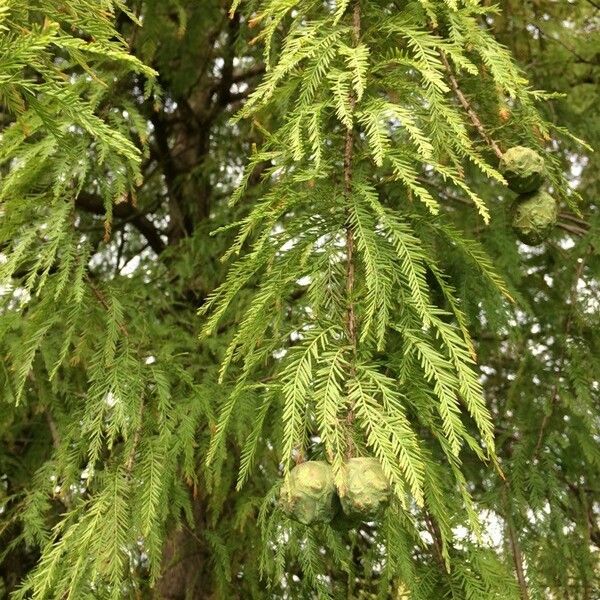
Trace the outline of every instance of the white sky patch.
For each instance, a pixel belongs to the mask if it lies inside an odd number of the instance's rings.
[[[307,275],[297,280],[297,284],[303,287],[305,287],[311,284],[312,280],[312,278],[311,277]]]
[[[429,531],[423,530],[419,532],[419,535],[422,540],[422,541],[428,545],[432,545],[433,543],[433,538]]]
[[[562,239],[559,242],[560,247],[564,250],[568,250],[572,249],[575,245],[575,242],[572,237],[566,237]]]
[[[133,274],[137,269],[141,262],[141,258],[139,254],[130,260],[120,271],[121,275],[128,276]]]
[[[106,394],[105,398],[105,402],[108,406],[112,408],[113,407],[117,404],[118,400],[111,391]]]

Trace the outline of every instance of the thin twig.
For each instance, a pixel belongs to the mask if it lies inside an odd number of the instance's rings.
[[[346,289],[348,306],[347,311],[347,331],[348,339],[353,351],[354,356],[356,356],[357,346],[356,318],[354,301],[355,267],[354,255],[355,245],[354,234],[350,222],[350,205],[352,198],[352,167],[354,152],[354,128],[351,124],[346,131],[344,155],[344,195],[346,202],[346,213],[347,217],[346,228]],[[359,45],[361,26],[360,2],[356,0],[353,11],[353,41],[355,46]],[[353,446],[350,429],[354,420],[354,411],[351,405],[347,413],[348,435],[348,454],[352,453]],[[357,99],[355,93],[351,92],[349,101],[352,114],[355,110]]]
[[[561,222],[557,222],[557,227],[563,230],[578,236],[582,237],[588,233],[587,229],[574,225]]]
[[[347,279],[346,284],[348,299],[347,328],[349,340],[355,352],[357,343],[356,336],[356,318],[353,297],[355,278],[354,249],[354,234],[349,222],[349,206],[352,196],[352,166],[354,151],[354,129],[351,124],[347,129],[345,141],[344,160],[344,194],[347,204],[346,244],[347,256]],[[353,12],[353,39],[355,47],[359,44],[361,25],[360,3],[356,1]],[[352,113],[355,109],[357,100],[355,93],[351,92],[349,101]]]
[[[456,196],[447,192],[447,188],[443,187],[443,186],[436,183],[425,177],[417,176],[416,180],[434,189],[439,195],[442,200],[446,200],[451,201],[470,206],[473,206],[473,203],[468,199]]]
[[[502,158],[503,154],[498,145],[490,136],[485,129],[477,114],[466,97],[463,93],[453,72],[449,62],[444,52],[440,50],[439,55],[446,71],[452,88],[457,98],[469,116],[470,120],[481,136],[492,149],[498,158]]]
[[[89,277],[87,277],[88,283],[94,295],[105,310],[109,311],[110,309],[108,302],[99,288],[96,287]],[[127,328],[121,323],[119,323],[118,326],[121,332],[124,336],[128,337],[129,335]]]
[[[589,230],[590,226],[588,222],[567,211],[562,211],[559,213],[559,217],[577,225],[584,229]]]
[[[125,469],[127,476],[130,476],[134,466],[135,462],[135,456],[137,449],[141,436],[143,420],[143,415],[145,407],[143,398],[140,402],[139,410],[138,414],[139,424],[135,431],[134,436],[132,443],[132,447],[125,465]]]
[[[506,481],[502,489],[502,493],[506,514],[506,525],[512,552],[514,565],[520,593],[521,600],[529,600],[529,595],[528,588],[523,565],[523,557],[517,533],[516,533],[508,505],[507,492],[510,489]]]
[[[429,511],[425,511],[425,522],[427,529],[433,540],[434,557],[442,570],[447,571],[447,566],[443,554],[443,547],[444,545],[442,535],[438,524],[433,516]]]
[[[54,449],[59,449],[61,441],[57,425],[49,409],[45,409],[45,415],[51,435]]]
[[[115,262],[115,276],[119,275],[120,269],[120,264],[122,256],[124,251],[126,240],[124,229],[120,230],[120,242],[118,246],[116,259]]]
[[[599,62],[594,60],[590,60],[580,55],[577,51],[560,39],[547,34],[539,25],[533,23],[533,26],[538,32],[540,36],[549,41],[552,41],[558,44],[571,54],[577,59],[576,63],[587,64],[593,66],[600,66]]]

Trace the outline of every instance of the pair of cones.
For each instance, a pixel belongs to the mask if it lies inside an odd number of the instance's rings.
[[[291,470],[288,478],[282,487],[280,497],[281,508],[291,518],[306,525],[331,522],[340,510],[351,520],[367,520],[375,518],[390,501],[392,490],[379,461],[371,457],[350,458],[342,468],[340,485],[336,486],[332,468],[329,464],[323,461],[309,461],[299,464]]]
[[[529,245],[538,245],[546,239],[557,222],[558,216],[558,204],[552,196],[540,189],[546,178],[545,163],[543,157],[533,150],[522,146],[516,146],[506,151],[500,162],[500,168],[511,190],[519,195],[512,208],[512,227],[520,240]]]

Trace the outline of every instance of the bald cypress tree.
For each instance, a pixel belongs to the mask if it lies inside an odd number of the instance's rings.
[[[2,101],[0,152],[0,439],[0,598],[437,598],[474,599],[597,598],[598,594],[599,413],[598,258],[597,170],[591,150],[600,136],[596,117],[586,115],[598,86],[597,6],[583,1],[567,10],[548,1],[529,6],[461,0],[271,0],[238,2],[37,0],[0,2],[0,94]],[[291,494],[308,460],[332,476],[314,498],[333,503],[295,521]],[[377,486],[382,510],[357,515],[370,486]],[[558,95],[581,86],[580,104]],[[347,489],[363,478],[367,489]]]

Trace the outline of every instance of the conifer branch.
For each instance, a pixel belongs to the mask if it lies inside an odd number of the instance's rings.
[[[128,202],[123,202],[113,206],[113,216],[131,223],[146,239],[151,247],[157,255],[161,254],[166,246],[159,232],[147,216],[137,210]],[[106,212],[102,199],[92,194],[81,192],[76,199],[76,207],[91,214],[102,215]]]
[[[594,252],[594,246],[590,244],[577,266],[570,293],[569,309],[566,316],[564,331],[564,340],[560,356],[558,360],[558,371],[555,377],[560,378],[564,368],[566,359],[566,339],[569,335],[571,330],[577,299],[578,284],[583,274],[588,257]],[[545,431],[549,422],[560,399],[558,387],[558,381],[555,381],[550,395],[551,401],[550,409],[544,416],[541,423],[537,437],[537,441],[530,460],[533,462],[538,455],[544,439]]]
[[[135,457],[142,434],[143,426],[143,418],[145,407],[144,397],[143,396],[140,400],[138,415],[138,420],[139,422],[134,432],[131,449],[125,463],[125,472],[128,477],[131,475],[135,464]],[[100,289],[88,278],[88,283],[94,295],[106,311],[110,311],[110,307],[106,298]],[[122,334],[127,338],[129,337],[129,332],[126,326],[119,322],[118,327]]]
[[[145,407],[144,399],[141,398],[138,415],[139,423],[134,433],[134,437],[132,441],[132,446],[127,460],[125,464],[125,471],[128,477],[130,476],[133,470],[135,463],[135,457],[141,437],[143,428],[143,419]]]
[[[102,306],[106,311],[110,311],[110,307],[106,298],[100,289],[94,284],[88,275],[87,280],[89,285],[92,292]],[[129,337],[129,333],[126,327],[122,323],[118,323],[118,327],[121,332],[125,337]]]

